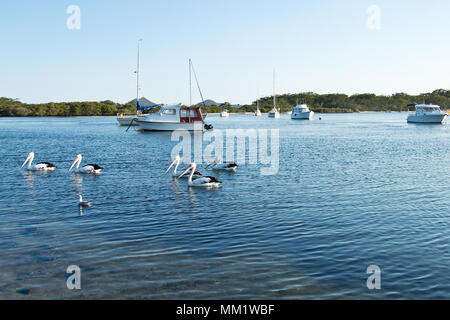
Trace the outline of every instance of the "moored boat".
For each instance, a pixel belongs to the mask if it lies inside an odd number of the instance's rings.
[[[158,112],[146,115],[143,119],[139,118],[137,121],[139,131],[169,131],[178,130],[201,131],[205,128],[206,129],[200,107],[196,106],[188,107],[179,104],[175,105],[164,105]]]
[[[314,112],[310,110],[306,104],[297,104],[293,109],[292,108],[291,119],[310,120],[312,119]]]
[[[441,111],[440,106],[437,105],[419,104],[414,106],[416,110],[414,114],[409,114],[407,118],[407,122],[412,123],[436,123],[441,124],[445,122],[448,116],[448,114]]]

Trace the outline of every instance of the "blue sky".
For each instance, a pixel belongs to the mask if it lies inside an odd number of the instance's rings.
[[[254,0],[114,1],[98,0],[44,1],[3,1],[0,5],[0,95],[31,103],[54,101],[96,101],[108,99],[124,103],[135,96],[136,41],[142,37],[141,74],[141,94],[156,102],[189,102],[188,58],[193,60],[204,96],[220,102],[251,103],[257,96],[272,95],[272,71],[276,69],[276,90],[278,94],[311,91],[319,93],[366,93],[388,94],[403,92],[414,94],[431,91],[438,88],[449,88],[450,54],[450,0],[410,1],[320,0],[312,1],[288,0]],[[65,26],[69,15],[65,11],[69,5],[79,5],[81,12],[81,30],[70,30]],[[369,29],[366,24],[368,18],[367,9],[370,5],[378,5],[381,10],[380,30]],[[193,101],[200,101],[199,95],[195,93]]]

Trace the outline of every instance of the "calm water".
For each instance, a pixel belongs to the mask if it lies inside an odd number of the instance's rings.
[[[450,298],[449,208],[450,146],[450,125],[414,125],[405,123],[406,114],[378,114],[324,115],[324,120],[307,122],[293,121],[286,114],[277,120],[232,114],[227,120],[212,115],[207,119],[217,128],[280,128],[280,169],[276,176],[261,176],[256,165],[242,165],[236,173],[210,173],[223,180],[223,188],[216,190],[189,189],[185,180],[176,181],[162,174],[170,162],[170,151],[175,144],[166,133],[144,134],[118,127],[114,118],[0,118],[0,298],[50,299],[59,298],[308,298]],[[83,163],[98,163],[105,167],[103,175],[92,177],[66,173],[77,153],[83,153]],[[35,161],[51,161],[60,168],[50,174],[28,173],[18,168],[31,150],[36,153]],[[366,267],[376,263],[381,269],[382,290],[369,291],[366,286]],[[66,270],[69,265],[80,265],[82,290],[72,292],[66,288]],[[94,207],[79,210],[77,204],[79,192],[94,203]]]

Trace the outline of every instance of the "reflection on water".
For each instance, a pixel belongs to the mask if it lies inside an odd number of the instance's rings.
[[[171,141],[170,133],[141,133],[118,127],[114,118],[0,118],[0,157],[9,161],[0,161],[0,251],[0,298],[72,298],[81,299],[104,298],[442,298],[450,298],[449,254],[448,181],[450,170],[450,125],[434,126],[407,125],[406,114],[326,114],[321,121],[292,121],[285,114],[279,119],[238,115],[225,119],[213,116],[207,117],[216,129],[237,128],[280,128],[280,170],[276,176],[260,176],[258,165],[241,165],[235,173],[205,170],[206,164],[199,164],[200,171],[224,181],[221,189],[188,188],[187,179],[174,179],[164,172],[171,160],[171,149],[178,143]],[[31,150],[58,166],[56,172],[46,173],[11,170],[11,164],[19,165]],[[79,152],[106,168],[101,175],[68,174],[66,170]],[[65,288],[65,271],[69,265],[79,265],[82,273],[82,291],[70,291]],[[374,292],[366,289],[366,268],[372,264],[380,265],[382,273],[382,290]],[[77,203],[80,193],[95,206],[83,209]]]

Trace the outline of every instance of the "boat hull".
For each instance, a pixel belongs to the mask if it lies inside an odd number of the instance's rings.
[[[117,120],[120,126],[128,126],[133,125],[131,126],[136,126],[138,125],[137,122],[138,117],[136,116],[126,116],[122,117],[117,117]]]
[[[143,131],[173,131],[177,130],[198,131],[203,131],[203,123],[199,122],[186,123],[174,122],[152,121],[148,121],[138,120],[138,130]]]
[[[407,119],[408,124],[409,123],[430,123],[428,124],[434,123],[441,124],[445,122],[447,118],[447,114],[436,114],[422,115],[410,114]]]
[[[306,120],[311,120],[313,117],[314,112],[312,111],[308,111],[310,112],[293,112],[291,115],[291,119]]]
[[[280,114],[278,112],[274,113],[275,112],[270,112],[268,115],[269,118],[280,118]]]

